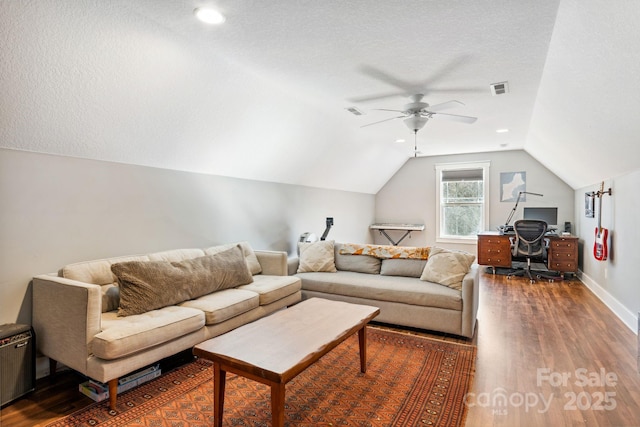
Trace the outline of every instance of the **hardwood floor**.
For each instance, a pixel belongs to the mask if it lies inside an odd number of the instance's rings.
[[[466,402],[470,405],[466,422],[466,427],[507,426],[640,426],[640,377],[637,364],[637,337],[599,300],[578,279],[550,283],[543,280],[531,285],[528,280],[481,273],[480,304],[476,336],[471,342],[478,347],[476,375]],[[43,426],[92,402],[76,390],[81,377],[71,372],[59,373],[54,384],[47,379],[39,380],[35,392],[0,410],[0,427]],[[411,331],[417,334],[466,343],[470,342],[454,337]]]
[[[470,406],[466,426],[587,426],[640,426],[640,377],[637,364],[637,337],[590,291],[578,280],[530,283],[524,279],[509,279],[484,273],[482,277],[477,340],[478,352],[474,384],[467,400]]]

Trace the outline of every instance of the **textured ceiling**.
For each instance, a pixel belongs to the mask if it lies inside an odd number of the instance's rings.
[[[360,126],[396,115],[373,108],[399,109],[409,101],[401,92],[424,91],[427,103],[436,104],[454,99],[466,104],[445,112],[479,117],[473,125],[433,119],[418,133],[418,146],[423,155],[525,149],[576,189],[636,166],[623,156],[624,169],[614,158],[608,171],[567,166],[567,156],[592,156],[601,136],[616,131],[616,140],[637,154],[637,124],[633,121],[620,130],[616,114],[632,115],[638,108],[638,29],[638,7],[632,1],[522,0],[401,1],[374,0],[326,1],[192,0],[87,0],[0,1],[0,91],[0,147],[277,182],[376,193],[413,152],[413,135],[399,119],[368,127]],[[193,8],[210,2],[228,17],[224,26],[208,27],[194,19]],[[607,98],[602,71],[625,74],[614,86],[633,84]],[[509,81],[510,94],[491,97],[489,83]],[[344,109],[355,105],[367,114],[355,117]],[[366,102],[353,102],[357,98],[395,94]],[[509,128],[509,133],[496,134],[498,128]],[[593,45],[598,52],[584,52]],[[607,122],[596,122],[604,114]],[[587,108],[588,102],[600,109]]]

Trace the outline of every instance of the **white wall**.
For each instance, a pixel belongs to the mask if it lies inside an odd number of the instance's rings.
[[[0,149],[0,323],[31,323],[31,296],[29,282],[34,275],[56,271],[67,263],[120,255],[142,253],[175,248],[202,247],[221,243],[246,240],[256,249],[284,250],[293,255],[299,234],[306,231],[321,235],[325,228],[325,217],[334,217],[335,224],[327,238],[345,241],[369,241],[368,225],[373,221],[374,195],[247,180],[90,160]]]
[[[605,261],[597,261],[593,255],[595,229],[598,223],[598,200],[595,201],[596,213],[594,218],[587,218],[584,214],[584,193],[600,190],[600,183],[577,190],[575,196],[578,235],[580,236],[582,245],[582,281],[616,313],[631,330],[637,333],[637,315],[640,310],[640,287],[638,283],[638,272],[637,268],[640,264],[640,229],[638,222],[640,207],[640,198],[637,193],[640,186],[640,169],[636,171],[604,181],[605,189],[612,188],[612,195],[602,196],[602,227],[607,228],[609,232],[609,258]]]
[[[511,222],[522,218],[522,210],[524,206],[558,207],[558,223],[563,225],[565,221],[574,222],[574,191],[564,182],[524,151],[506,151],[499,152],[415,158],[409,160],[376,195],[375,218],[377,222],[423,223],[426,227],[425,232],[413,232],[411,239],[403,240],[402,245],[410,246],[435,245],[436,215],[436,208],[434,204],[436,189],[435,165],[439,163],[452,163],[478,161],[490,161],[490,183],[489,228],[495,230],[499,225],[504,224],[515,203],[500,201],[500,173],[526,171],[527,191],[541,193],[543,197],[527,195],[526,202],[521,201]],[[453,245],[444,243],[438,245],[475,253],[475,241],[468,244]],[[374,238],[376,243],[389,243],[384,237],[376,234]]]

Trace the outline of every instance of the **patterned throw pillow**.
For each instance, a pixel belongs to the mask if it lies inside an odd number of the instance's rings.
[[[452,251],[441,248],[432,247],[425,267],[420,278],[420,280],[434,282],[458,290],[462,290],[462,282],[475,259],[475,255],[459,251]]]
[[[299,249],[300,253],[299,260],[298,273],[309,272],[335,272],[337,271],[334,258],[334,241],[317,241],[319,242],[307,243],[299,243]]]

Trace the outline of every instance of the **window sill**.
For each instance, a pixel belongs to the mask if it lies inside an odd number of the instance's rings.
[[[440,237],[436,238],[436,243],[445,243],[462,244],[466,244],[473,245],[477,244],[477,236],[474,236],[470,237]]]

